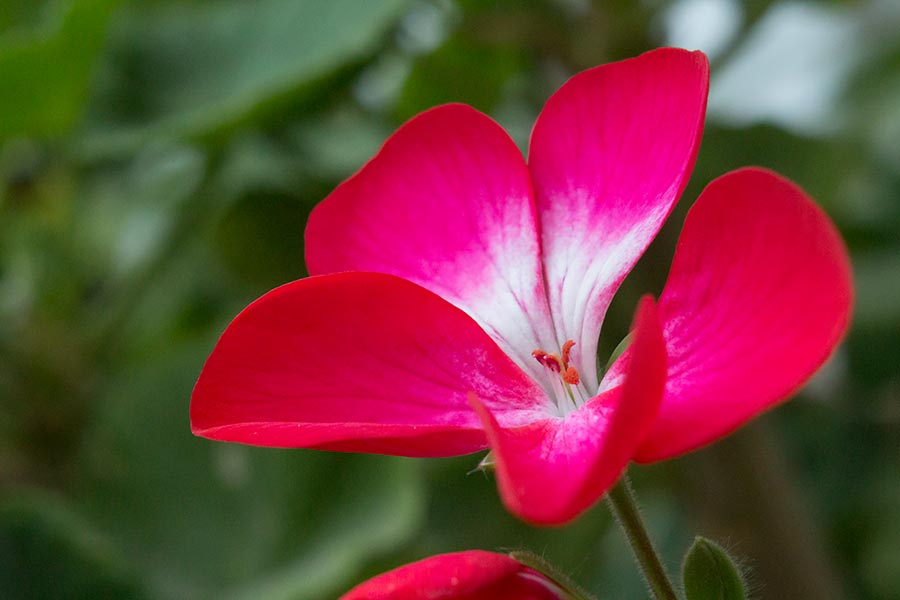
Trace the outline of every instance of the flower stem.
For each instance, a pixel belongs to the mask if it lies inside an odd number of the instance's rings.
[[[656,600],[678,600],[671,582],[666,574],[659,557],[653,546],[643,522],[627,477],[623,474],[618,483],[607,493],[607,501],[613,514],[627,537],[642,572]]]

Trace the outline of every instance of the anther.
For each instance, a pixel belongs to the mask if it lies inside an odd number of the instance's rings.
[[[562,374],[562,378],[564,382],[570,385],[576,385],[580,382],[580,378],[578,372],[575,367],[569,366]]]
[[[563,366],[566,370],[569,368],[570,354],[572,348],[576,343],[570,339],[565,342],[562,347],[561,353]]]
[[[552,354],[538,348],[532,352],[532,356],[542,365],[555,373],[556,377],[551,376],[550,384],[553,398],[562,414],[567,414],[571,409],[569,405],[576,408],[584,401],[583,394],[579,387],[580,383],[580,376],[577,369],[570,365],[571,351],[575,344],[574,340],[568,340],[562,345],[560,354]]]
[[[538,349],[532,352],[532,356],[541,364],[559,374],[563,369],[563,365],[559,357]]]

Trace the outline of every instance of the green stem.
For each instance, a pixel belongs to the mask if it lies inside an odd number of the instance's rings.
[[[671,582],[666,574],[659,557],[653,546],[643,522],[628,481],[627,476],[623,475],[619,482],[607,493],[607,501],[613,514],[627,537],[644,576],[656,600],[678,600]]]

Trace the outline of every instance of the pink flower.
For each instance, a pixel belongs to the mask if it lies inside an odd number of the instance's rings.
[[[544,575],[518,562],[509,556],[483,551],[467,551],[435,556],[389,571],[361,584],[343,596],[338,600],[564,600],[569,597],[560,586]]]
[[[549,99],[533,128],[527,164],[510,137],[488,117],[464,105],[444,105],[421,114],[402,126],[367,165],[338,188],[312,212],[306,231],[307,264],[313,277],[282,286],[253,303],[228,327],[205,366],[192,396],[192,431],[208,438],[259,445],[421,456],[452,456],[493,448],[501,497],[513,513],[536,524],[559,524],[572,519],[602,496],[632,460],[645,463],[677,456],[720,438],[791,395],[831,354],[848,325],[852,296],[849,264],[842,241],[825,214],[793,183],[757,167],[730,172],[708,185],[689,213],[659,306],[648,299],[640,304],[632,346],[604,373],[597,366],[597,344],[603,318],[613,294],[658,231],[685,186],[701,137],[708,86],[708,64],[703,53],[663,49],[577,74]]]

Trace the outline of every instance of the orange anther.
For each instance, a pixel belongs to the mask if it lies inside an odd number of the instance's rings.
[[[580,379],[578,372],[575,368],[570,366],[562,374],[562,378],[564,382],[570,385],[576,385],[579,383]]]
[[[557,355],[550,354],[542,350],[538,349],[532,352],[532,356],[541,364],[549,368],[555,372],[558,373],[562,371],[562,363]]]
[[[569,369],[570,352],[575,343],[573,340],[567,340],[563,345],[561,351],[563,368]]]

